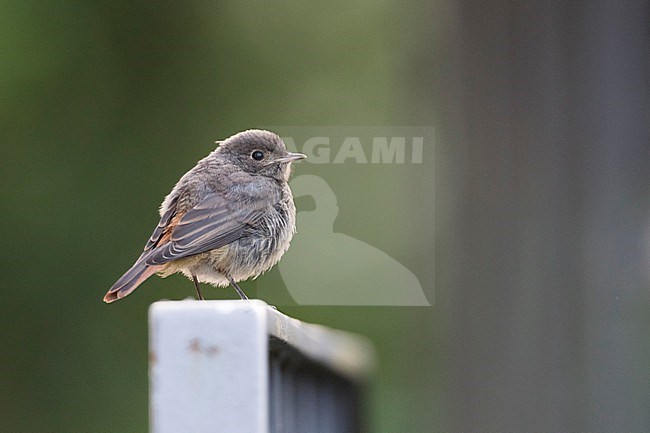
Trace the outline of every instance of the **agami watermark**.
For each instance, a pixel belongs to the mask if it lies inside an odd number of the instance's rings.
[[[298,305],[401,306],[430,306],[433,294],[426,295],[419,279],[407,264],[399,262],[387,251],[378,248],[349,233],[344,233],[334,230],[337,218],[346,218],[346,208],[339,209],[337,192],[327,178],[326,164],[362,164],[384,166],[383,170],[390,170],[389,165],[419,165],[429,161],[429,157],[433,155],[434,127],[318,127],[314,126],[302,127],[267,127],[279,134],[290,151],[304,153],[307,157],[305,163],[322,165],[316,170],[312,171],[305,167],[300,171],[310,173],[295,176],[290,182],[296,199],[306,196],[312,196],[314,209],[297,211],[297,233],[290,248],[278,265],[279,272],[291,297]],[[358,168],[349,171],[351,182],[364,173]],[[366,196],[378,193],[374,190],[367,192]],[[342,176],[339,169],[336,176]],[[426,164],[428,170],[432,164]]]
[[[314,164],[342,164],[348,162],[352,162],[360,164],[390,164],[394,163],[401,164],[408,162],[414,164],[421,164],[423,159],[424,136],[379,136],[369,137],[347,136],[337,140],[327,136],[316,136],[305,139],[299,148],[294,137],[282,137],[289,151],[304,153],[308,157],[307,161]]]

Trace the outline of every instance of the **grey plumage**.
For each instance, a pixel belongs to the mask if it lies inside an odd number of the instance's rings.
[[[111,288],[103,299],[110,303],[128,295],[155,272],[164,277],[179,271],[192,279],[218,286],[232,285],[240,292],[236,282],[256,277],[272,267],[286,251],[295,231],[295,208],[288,182],[291,162],[306,157],[301,154],[289,153],[281,139],[276,134],[261,130],[248,130],[230,137],[182,177],[163,202],[160,209],[161,219],[137,261]]]

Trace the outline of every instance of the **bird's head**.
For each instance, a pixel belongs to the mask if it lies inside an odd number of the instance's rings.
[[[291,162],[306,158],[305,154],[289,152],[281,138],[276,134],[269,131],[252,129],[238,133],[221,142],[218,151],[222,156],[227,158],[243,170],[251,174],[270,177],[280,181],[288,181],[291,171]]]

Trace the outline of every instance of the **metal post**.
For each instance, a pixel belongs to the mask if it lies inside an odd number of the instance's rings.
[[[164,301],[153,304],[150,309],[150,330],[151,432],[156,433],[190,432],[194,433],[221,432],[272,433],[290,419],[293,430],[284,426],[284,431],[329,431],[321,428],[325,422],[346,426],[348,431],[359,426],[358,392],[372,367],[372,350],[368,342],[360,337],[316,325],[306,324],[281,313],[261,301],[238,301]],[[347,402],[325,421],[319,412],[331,407],[329,399]],[[325,386],[340,382],[338,387]]]

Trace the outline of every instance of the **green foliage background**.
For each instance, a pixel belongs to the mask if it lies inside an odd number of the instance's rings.
[[[0,431],[22,432],[144,432],[148,426],[147,306],[156,299],[189,297],[192,286],[180,276],[151,280],[127,301],[108,306],[100,301],[105,291],[132,264],[157,221],[156,208],[179,176],[213,148],[213,141],[244,129],[267,125],[432,125],[430,76],[425,67],[430,34],[426,11],[395,1],[273,2],[252,4],[234,1],[24,2],[0,2],[0,95],[2,238],[2,295],[0,299]],[[376,432],[427,431],[438,425],[443,409],[433,382],[441,361],[436,355],[435,308],[301,307],[289,304],[280,309],[297,318],[365,334],[376,343],[380,361],[370,407],[371,425]],[[318,174],[329,181],[343,210],[335,229],[351,235],[389,253],[417,274],[433,304],[432,225],[422,237],[422,223],[433,219],[432,157],[421,167],[318,166]],[[245,289],[272,303],[288,299],[276,269],[255,282],[244,283]],[[210,291],[211,298],[232,298],[230,291]],[[295,173],[314,173],[314,165],[300,164]]]

